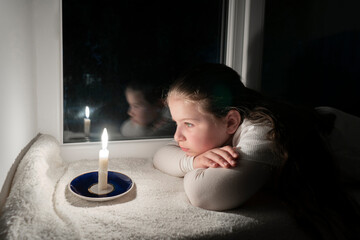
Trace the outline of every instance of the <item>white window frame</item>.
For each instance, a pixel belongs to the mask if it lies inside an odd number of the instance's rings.
[[[38,116],[38,128],[40,133],[44,133],[52,135],[60,142],[62,155],[65,160],[70,161],[81,159],[96,159],[100,148],[100,143],[93,142],[89,143],[69,143],[63,144],[63,106],[62,46],[62,15],[62,0],[42,1],[34,0],[34,16],[42,16],[34,18],[36,53],[37,72]],[[225,64],[233,68],[241,74],[244,85],[260,91],[261,61],[263,27],[265,0],[229,0],[228,25],[226,57]],[[171,138],[159,139],[115,141],[109,143],[110,157],[136,157],[147,158],[152,157],[156,149],[167,143]],[[58,29],[53,28],[58,25]]]
[[[265,0],[229,0],[228,21],[228,27],[226,59],[226,64],[236,70],[242,77],[244,85],[255,90],[260,91],[261,89],[261,77],[262,61],[263,39],[265,4]]]

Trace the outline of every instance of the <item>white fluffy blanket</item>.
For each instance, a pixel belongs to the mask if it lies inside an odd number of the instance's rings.
[[[121,172],[131,177],[135,183],[135,187],[126,195],[114,200],[106,202],[90,202],[81,199],[70,193],[67,186],[72,179],[79,174],[97,169],[97,159],[89,160],[81,160],[70,163],[63,161],[59,154],[59,145],[53,137],[43,134],[32,146],[22,160],[15,175],[11,191],[4,208],[0,223],[1,239],[175,239],[306,239],[305,235],[298,228],[294,221],[274,198],[266,194],[258,194],[240,209],[224,212],[209,211],[192,206],[188,201],[183,189],[183,179],[169,176],[162,173],[153,167],[151,159],[110,159],[109,166],[110,170]]]

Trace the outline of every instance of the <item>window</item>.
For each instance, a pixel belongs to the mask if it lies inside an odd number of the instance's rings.
[[[177,75],[190,66],[204,62],[224,62],[225,35],[227,1],[221,0],[146,1],[133,0],[121,1],[108,0],[100,1],[78,1],[62,0],[63,40],[63,131],[64,143],[90,141],[99,141],[102,130],[107,127],[110,140],[156,138],[171,137],[174,131],[166,106],[160,109],[161,117],[169,124],[160,131],[154,127],[154,121],[160,117],[152,119],[150,111],[155,105],[157,97],[166,92],[166,88]],[[140,104],[138,99],[133,101],[125,93],[129,86],[134,90],[144,89],[157,95],[154,97],[142,98],[146,104]],[[129,120],[130,111],[143,108],[146,122],[137,121],[134,128],[128,128],[135,124]],[[85,116],[86,105],[89,109],[89,117]]]

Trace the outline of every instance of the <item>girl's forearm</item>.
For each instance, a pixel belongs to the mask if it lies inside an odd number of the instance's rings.
[[[220,211],[238,207],[248,200],[252,196],[263,186],[268,182],[272,174],[272,167],[268,165],[252,161],[240,160],[239,165],[234,168],[217,168],[197,169],[186,174],[184,181],[184,188],[188,198],[193,205],[204,209]]]
[[[175,142],[171,142],[158,150],[155,154],[153,160],[154,167],[167,174],[178,177],[184,177],[185,174],[193,169],[193,158],[186,155]]]

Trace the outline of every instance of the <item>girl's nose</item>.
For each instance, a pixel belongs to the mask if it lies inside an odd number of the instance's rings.
[[[127,113],[131,118],[133,115],[134,115],[132,109],[132,107],[129,107]]]
[[[177,128],[175,133],[174,136],[174,140],[177,142],[186,140],[185,139],[185,138],[183,134],[181,132],[179,128]]]

